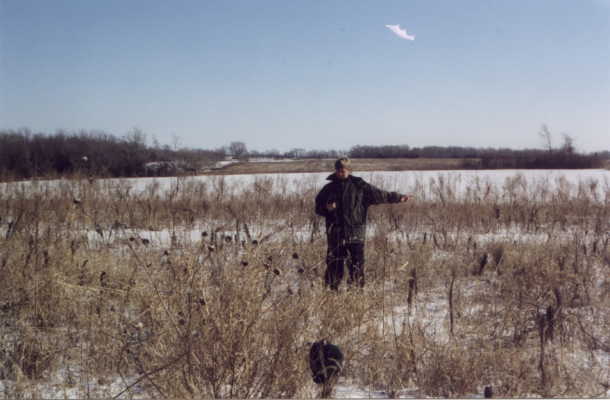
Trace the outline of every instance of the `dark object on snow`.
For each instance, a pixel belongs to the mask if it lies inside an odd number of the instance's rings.
[[[489,254],[485,253],[480,257],[479,262],[479,267],[475,274],[478,275],[482,275],[483,271],[488,262],[488,255]]]
[[[309,358],[313,381],[317,384],[326,384],[335,379],[341,371],[343,366],[343,355],[339,347],[324,340],[320,340],[320,341],[313,343],[310,349]]]
[[[493,396],[493,391],[492,386],[486,386],[484,389],[484,398],[492,398]]]

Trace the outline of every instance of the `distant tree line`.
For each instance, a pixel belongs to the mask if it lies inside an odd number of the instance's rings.
[[[566,168],[570,169],[593,168],[598,168],[602,166],[604,161],[610,159],[610,152],[587,154],[578,153],[575,148],[573,137],[563,133],[563,143],[557,147],[553,147],[553,136],[547,125],[543,124],[538,134],[543,144],[543,149],[530,149],[516,150],[504,148],[482,148],[447,146],[410,147],[406,145],[368,146],[353,146],[349,153],[352,158],[459,158],[464,159],[463,167],[468,168],[499,169],[513,169],[517,168],[530,169],[549,169]]]
[[[589,154],[583,154],[576,152],[572,146],[563,146],[557,149],[529,149],[517,150],[505,148],[480,148],[447,146],[449,147],[432,146],[411,148],[405,145],[388,146],[354,146],[348,154],[353,158],[460,158],[465,159],[464,167],[469,168],[496,169],[547,169],[564,168],[568,169],[597,168],[601,166],[604,159],[608,159],[608,152]]]
[[[544,125],[539,135],[543,138],[544,149],[526,149],[522,150],[449,146],[411,147],[407,145],[357,145],[346,151],[336,150],[311,150],[295,148],[283,153],[278,150],[249,151],[244,142],[231,142],[229,146],[213,150],[178,148],[178,138],[173,148],[167,145],[162,146],[155,140],[148,146],[146,134],[136,128],[120,138],[104,132],[87,131],[71,132],[59,131],[53,134],[33,133],[27,129],[0,131],[0,179],[26,179],[34,177],[45,177],[77,173],[94,176],[120,177],[161,176],[200,172],[228,156],[243,160],[250,158],[290,158],[295,159],[312,158],[316,159],[333,158],[346,155],[352,158],[453,158],[464,159],[463,168],[482,169],[515,169],[600,168],[604,161],[610,159],[610,151],[588,154],[579,153],[574,148],[572,138],[564,134],[562,146],[552,146],[552,135]]]
[[[326,150],[308,150],[301,148],[297,148],[284,152],[274,149],[270,150],[260,151],[253,150],[248,152],[248,158],[255,158],[294,159],[316,159],[337,158],[347,153],[346,151],[332,150],[334,149]]]
[[[577,152],[574,146],[572,137],[566,134],[562,134],[563,142],[560,146],[553,146],[553,136],[547,125],[543,124],[538,134],[542,142],[542,149],[527,149],[517,150],[505,148],[483,148],[452,146],[435,146],[413,147],[406,145],[355,145],[349,151],[327,150],[309,150],[298,148],[283,153],[277,150],[271,150],[260,152],[255,151],[247,153],[249,157],[290,158],[335,158],[339,156],[346,155],[352,158],[455,158],[464,160],[462,164],[464,168],[479,169],[552,169],[563,168],[574,169],[602,167],[605,160],[610,160],[610,151],[587,154]]]
[[[222,148],[225,154],[235,159],[241,160],[266,158],[273,159],[315,159],[336,158],[346,154],[346,151],[330,150],[309,150],[302,148],[294,148],[288,151],[283,152],[276,149],[264,150],[265,151],[253,150],[248,150],[247,146],[244,142],[238,141],[232,141],[229,145]]]
[[[480,149],[469,147],[446,146],[446,147],[441,146],[411,147],[407,145],[362,146],[362,144],[351,148],[348,155],[353,158],[444,158],[478,158],[480,154]]]
[[[224,158],[224,150],[197,150],[172,148],[155,143],[152,147],[146,144],[146,136],[142,131],[135,129],[122,137],[118,137],[102,132],[68,132],[60,131],[54,134],[33,133],[27,129],[0,131],[0,177],[18,179],[79,173],[95,176],[122,177],[131,177],[157,175],[173,175],[180,171],[193,172]]]
[[[294,149],[287,152],[281,152],[276,150],[260,151],[252,151],[248,153],[248,157],[285,158],[301,159],[306,158],[334,158],[344,155],[355,158],[455,158],[464,160],[462,167],[472,169],[550,169],[564,168],[569,169],[598,168],[602,166],[604,160],[610,159],[610,152],[606,151],[590,154],[583,154],[575,151],[571,139],[567,138],[564,144],[560,148],[528,149],[517,150],[505,148],[482,148],[451,146],[437,146],[411,147],[407,145],[384,145],[380,146],[366,145],[353,146],[349,151],[327,150],[316,150]]]

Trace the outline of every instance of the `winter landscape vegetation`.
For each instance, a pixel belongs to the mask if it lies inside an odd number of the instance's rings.
[[[0,399],[399,398],[610,398],[610,0],[458,0],[310,0],[50,1],[0,0]],[[364,250],[365,285],[361,288],[342,282],[337,291],[325,287],[328,247],[325,219],[340,212],[352,229],[335,229],[331,256],[349,249],[358,265]],[[314,211],[314,200],[338,164],[337,183]],[[318,373],[327,349],[336,377]],[[358,179],[347,180],[348,172],[391,193],[381,193]],[[363,210],[371,203],[365,228]]]
[[[217,168],[200,175],[131,178],[96,175],[93,152],[60,158],[74,170],[21,179],[4,167],[5,183],[0,184],[0,313],[2,341],[0,352],[0,391],[4,397],[114,397],[118,398],[215,397],[319,397],[319,389],[311,380],[307,359],[310,343],[324,338],[341,347],[346,364],[332,395],[336,397],[481,397],[486,386],[500,397],[608,397],[609,355],[610,173],[597,156],[581,155],[599,167],[591,169],[491,169],[390,170],[407,165],[404,158],[360,159],[364,170],[353,172],[381,188],[409,193],[412,199],[399,206],[375,206],[371,211],[366,265],[367,284],[363,290],[330,291],[323,285],[326,245],[323,220],[314,214],[313,199],[324,183],[334,159],[262,158],[225,160],[224,156],[209,160]],[[577,156],[568,149],[551,149],[545,153],[552,160]],[[313,172],[288,173],[294,163]],[[247,173],[264,163],[266,174]],[[468,157],[468,166],[480,165],[480,158]],[[33,139],[59,140],[53,135]],[[129,139],[115,142],[131,147]]]

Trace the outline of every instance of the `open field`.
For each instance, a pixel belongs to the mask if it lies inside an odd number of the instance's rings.
[[[470,166],[474,166],[478,164],[478,159],[438,158],[398,158],[394,159],[352,159],[353,168],[355,172],[368,171],[399,171],[422,170],[446,170],[461,169]],[[303,160],[293,160],[289,162],[240,162],[228,165],[223,168],[209,173],[214,175],[221,174],[225,174],[229,175],[236,174],[284,173],[304,173],[332,171],[334,168],[334,163],[335,159],[307,159]]]
[[[408,192],[413,199],[404,204],[374,207],[370,210],[366,268],[367,284],[364,290],[327,291],[323,284],[326,247],[323,221],[313,213],[313,199],[328,172],[324,173],[154,179],[75,180],[0,185],[0,392],[5,397],[234,397],[318,397],[319,389],[312,383],[307,362],[309,343],[324,337],[342,347],[347,361],[335,392],[336,396],[407,397],[443,396],[450,397],[479,396],[488,385],[498,397],[609,396],[610,262],[610,173],[606,171],[484,171],[358,174],[387,189]]]

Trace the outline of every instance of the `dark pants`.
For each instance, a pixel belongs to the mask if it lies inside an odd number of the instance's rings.
[[[326,262],[327,262],[327,269],[325,275],[325,284],[334,290],[338,290],[339,285],[343,279],[344,273],[344,265],[347,261],[349,272],[348,284],[356,284],[361,287],[365,285],[364,272],[364,242],[356,242],[346,243],[341,240],[333,240],[329,238]]]

